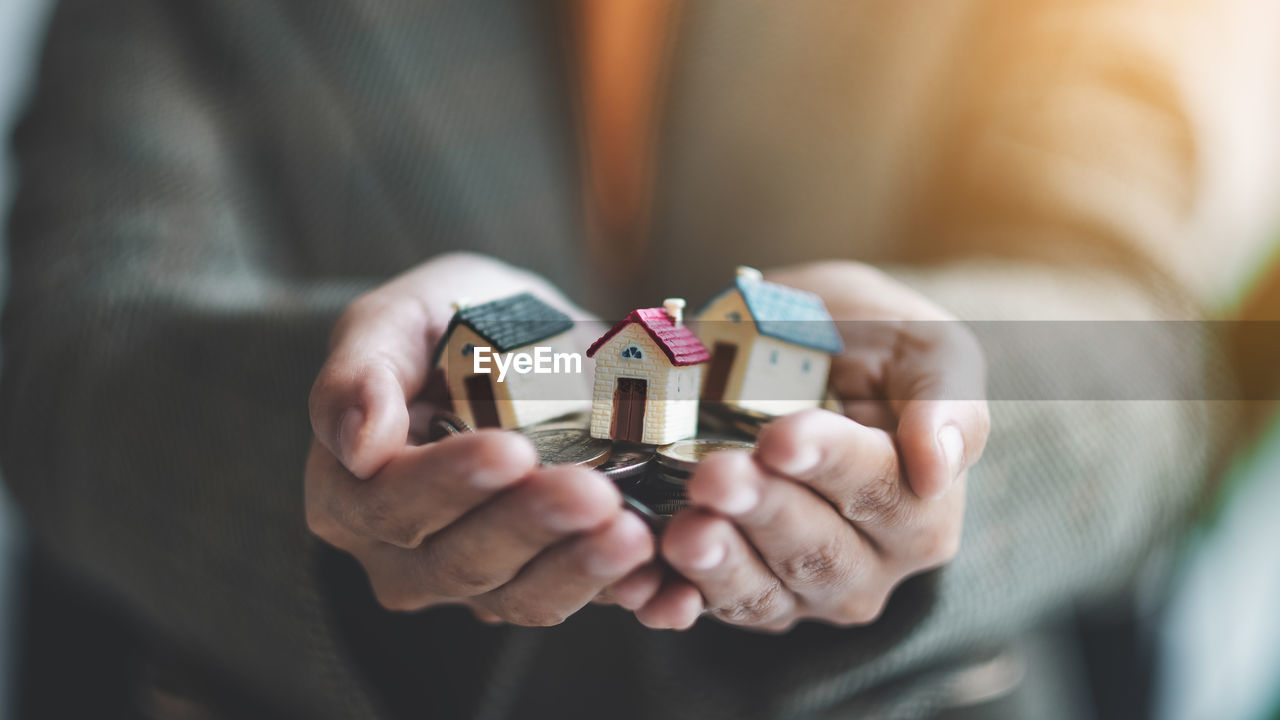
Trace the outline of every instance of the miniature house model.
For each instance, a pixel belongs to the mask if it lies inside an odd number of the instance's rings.
[[[586,386],[580,367],[554,367],[555,355],[578,357],[569,334],[574,324],[568,316],[528,293],[513,296],[478,305],[455,304],[455,313],[436,349],[433,366],[441,370],[456,414],[475,427],[520,428],[583,409],[587,406]],[[545,358],[554,371],[546,373],[530,372],[527,365],[535,357]],[[516,353],[530,358],[523,372],[513,368]],[[503,378],[497,369],[500,363],[509,369]]]
[[[711,358],[702,392],[702,401],[723,403],[775,416],[819,406],[826,392],[831,356],[842,351],[843,343],[831,317],[821,299],[817,295],[763,280],[762,274],[753,268],[739,267],[734,284],[711,301],[698,316],[696,329],[699,337],[710,350]]]
[[[710,357],[706,348],[683,323],[684,300],[669,299],[662,308],[636,309],[596,341],[586,353],[596,361],[590,433],[592,437],[659,445],[691,437],[696,434],[698,399],[703,364]]]

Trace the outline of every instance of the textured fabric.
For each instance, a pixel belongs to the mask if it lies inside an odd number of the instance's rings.
[[[1207,239],[1185,231],[1197,197],[1195,125],[1179,88],[1181,38],[1198,27],[1191,5],[1129,1],[799,2],[700,0],[679,13],[662,99],[649,262],[587,266],[575,128],[557,17],[538,4],[509,0],[453,2],[67,0],[56,15],[33,110],[16,139],[23,179],[12,226],[13,287],[3,326],[7,365],[0,394],[4,472],[40,540],[155,629],[291,713],[308,718],[392,717],[396,697],[436,716],[613,717],[705,718],[916,716],[938,705],[952,659],[990,646],[1047,616],[1121,588],[1177,533],[1208,476],[1219,428],[1203,402],[1105,402],[1118,380],[1084,348],[1055,357],[999,334],[990,338],[994,430],[984,461],[970,476],[964,547],[954,564],[904,584],[879,623],[851,631],[806,624],[782,636],[755,635],[705,621],[689,633],[650,633],[615,609],[591,608],[554,630],[490,630],[452,609],[401,617],[362,611],[360,571],[320,546],[304,528],[301,474],[309,437],[305,400],[336,315],[358,293],[435,254],[462,249],[491,254],[545,275],[580,303],[613,317],[671,295],[703,301],[730,281],[733,267],[843,257],[877,262],[968,319],[1197,319],[1189,276],[1215,271]],[[1162,371],[1206,378],[1205,355],[1172,353]],[[1081,401],[1037,401],[1065,382]],[[378,668],[391,655],[418,664]]]

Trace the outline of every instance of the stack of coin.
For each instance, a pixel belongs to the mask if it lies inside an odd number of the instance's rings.
[[[595,469],[613,481],[622,493],[625,506],[642,517],[656,533],[660,531],[670,517],[688,506],[685,485],[700,461],[713,452],[724,450],[753,450],[755,446],[751,441],[726,437],[709,436],[704,424],[702,437],[678,441],[657,448],[590,437],[585,414],[575,414],[519,430],[533,443],[541,465],[571,465]],[[725,427],[741,435],[753,438],[771,417],[722,405],[709,406],[714,429]],[[450,411],[440,411],[433,416],[428,429],[428,439],[432,441],[474,431],[470,425]]]
[[[589,411],[577,411],[550,419],[521,430],[522,432],[526,432],[530,429],[558,428],[567,427],[580,428],[584,429],[589,428],[591,416]]]
[[[572,465],[593,468],[601,465],[610,459],[612,452],[612,442],[606,439],[593,438],[586,429],[555,425],[532,427],[521,432],[529,438],[536,449],[541,465]]]
[[[724,403],[702,402],[699,407],[699,418],[700,436],[704,429],[713,433],[740,436],[755,439],[767,424],[776,418],[769,414]],[[838,413],[843,413],[843,405],[833,391],[828,388],[820,405],[822,409]]]
[[[721,450],[754,450],[754,444],[746,441],[724,438],[697,438],[680,441],[659,447],[653,461],[644,475],[625,490],[660,516],[669,517],[688,505],[685,487],[697,464],[710,453]]]
[[[451,436],[474,432],[474,428],[457,415],[449,411],[441,410],[434,414],[428,426],[427,437],[428,442],[434,442]]]
[[[656,463],[664,479],[673,484],[683,485],[702,460],[712,453],[724,450],[754,450],[754,443],[738,439],[703,437],[683,440],[659,447],[656,456]]]
[[[625,481],[642,477],[654,457],[654,450],[647,446],[616,443],[613,447],[609,458],[594,468],[617,483],[621,484]]]
[[[768,422],[775,418],[771,415],[722,403],[703,403],[700,405],[699,422],[700,430],[706,430],[712,433],[730,435],[754,439]]]

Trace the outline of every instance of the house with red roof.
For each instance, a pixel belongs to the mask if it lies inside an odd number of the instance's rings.
[[[703,365],[711,357],[706,348],[683,322],[684,300],[673,298],[665,301],[663,307],[634,310],[590,346],[586,354],[596,360],[590,432],[593,437],[658,445],[692,437],[696,434],[698,405]]]

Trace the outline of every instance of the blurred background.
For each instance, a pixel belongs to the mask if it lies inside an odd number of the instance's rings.
[[[50,4],[39,0],[0,0],[0,129],[6,141],[0,148],[0,215],[6,222],[0,222],[0,228],[7,227],[7,220],[15,179],[8,146],[8,139],[22,106],[33,77],[39,46]],[[0,485],[0,717],[16,717],[16,688],[21,666],[18,647],[23,641],[24,612],[20,610],[26,568],[22,561],[26,551],[21,520],[11,502],[6,487]],[[7,293],[8,275],[7,252],[0,253],[0,299]],[[3,348],[0,348],[0,364],[3,364]]]
[[[1070,699],[1080,717],[1255,720],[1280,719],[1280,526],[1280,417],[1274,402],[1254,402],[1253,420],[1213,502],[1205,507],[1199,526],[1180,553],[1176,585],[1171,594],[1137,599],[1137,606],[1111,616],[1083,618],[1068,632],[1069,656],[1089,689],[1088,697]],[[1268,256],[1255,258],[1257,269],[1248,284],[1222,289],[1217,310],[1222,319],[1280,322],[1280,188],[1276,170],[1280,165],[1280,46],[1273,33],[1247,32],[1247,28],[1280,28],[1280,3],[1234,1],[1226,16],[1242,41],[1221,49],[1216,60],[1231,68],[1205,67],[1207,81],[1196,91],[1219,94],[1213,101],[1229,109],[1221,126],[1205,129],[1212,141],[1204,172],[1232,179],[1208,184],[1218,193],[1206,200],[1204,221],[1244,234],[1274,237]],[[131,632],[127,620],[87,598],[32,554],[23,539],[22,520],[0,487],[0,718],[36,716],[23,710],[65,692],[114,695],[130,692],[116,683],[127,676],[119,659],[129,657],[129,647],[145,641]],[[16,183],[6,143],[34,76],[42,32],[52,3],[41,0],[0,0],[0,133],[6,138],[0,182],[0,212],[7,214]],[[1237,361],[1251,397],[1275,397],[1280,375],[1280,336],[1256,323],[1237,346]],[[0,253],[0,298],[7,283],[5,256]]]

